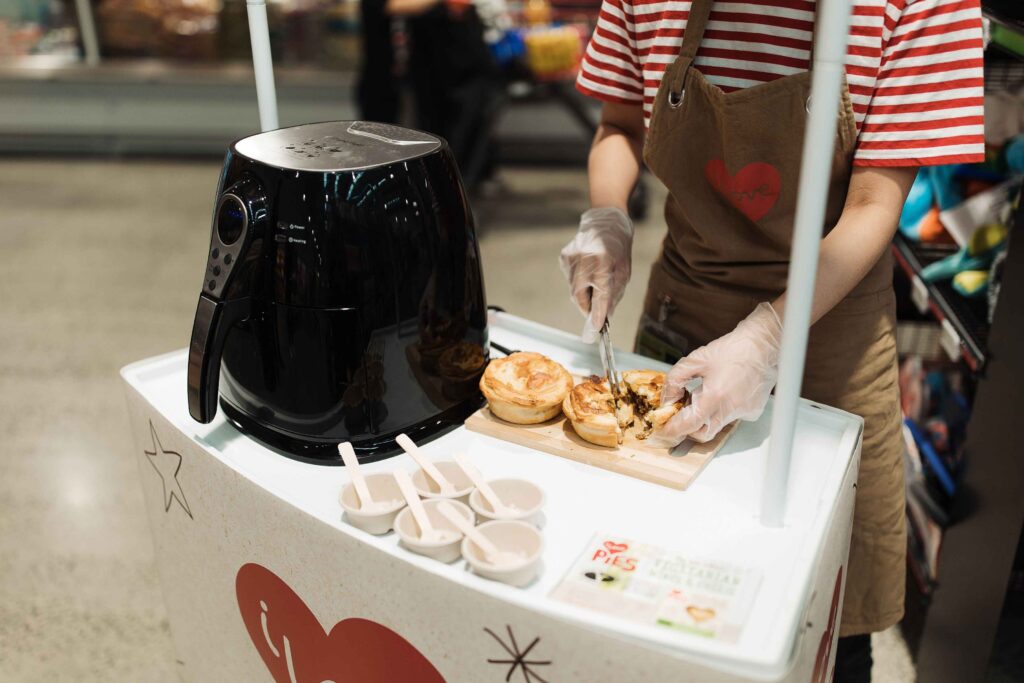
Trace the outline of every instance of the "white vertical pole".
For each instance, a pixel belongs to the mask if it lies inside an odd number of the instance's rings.
[[[99,45],[92,8],[89,0],[76,0],[75,4],[78,17],[85,61],[89,66],[97,66],[100,61]]]
[[[819,0],[809,114],[804,140],[781,344],[779,379],[776,387],[767,460],[765,464],[761,503],[761,518],[764,525],[776,528],[783,525],[793,437],[803,374],[810,323],[813,296],[837,126],[837,117],[846,57],[852,0]]]
[[[247,12],[254,69],[261,131],[265,132],[279,128],[277,104],[266,4],[265,0],[247,0]]]

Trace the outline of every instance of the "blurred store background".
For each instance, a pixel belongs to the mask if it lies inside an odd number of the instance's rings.
[[[0,89],[5,103],[0,112],[0,151],[93,152],[103,154],[222,154],[226,142],[253,131],[257,126],[244,0],[1,0],[0,5]],[[585,153],[596,108],[573,91],[570,77],[597,12],[598,0],[530,0],[508,4],[508,14],[484,23],[497,69],[493,72],[498,99],[485,124],[505,161],[580,162]],[[267,4],[283,125],[356,117],[361,45],[360,0],[270,0]],[[380,77],[404,80],[411,69],[408,35],[416,30],[416,19],[398,20],[383,30],[394,54],[393,64]],[[399,117],[411,121],[411,95],[405,91]],[[366,0],[368,8],[385,3]]]
[[[259,130],[244,0],[0,0],[0,444],[0,680],[176,681],[173,653],[130,446],[118,369],[129,362],[186,346],[209,233],[212,204],[221,158],[231,141]],[[995,681],[1024,680],[1019,657],[1024,609],[1024,553],[1017,554],[1024,496],[998,479],[1012,453],[969,447],[985,426],[971,427],[975,400],[1006,400],[985,369],[1001,274],[994,267],[1020,217],[1019,180],[1024,164],[1024,11],[1019,0],[984,0],[992,45],[986,56],[990,162],[922,178],[916,213],[896,239],[909,477],[910,560],[907,621],[876,638],[875,682],[914,681],[914,663],[937,672],[953,654],[937,645],[951,629],[967,628],[963,651]],[[573,332],[581,326],[557,266],[557,255],[587,204],[585,158],[599,110],[571,87],[575,69],[596,17],[599,0],[525,0],[499,4],[477,1],[488,58],[457,112],[475,111],[460,159],[473,193],[490,303]],[[359,117],[368,86],[385,86],[385,110],[399,122],[414,125],[434,88],[416,90],[411,75],[426,65],[443,74],[446,44],[432,57],[412,53],[409,35],[437,29],[410,18],[368,24],[375,0],[268,0],[282,126]],[[617,346],[631,347],[647,274],[664,234],[661,185],[645,177],[630,208],[638,220],[632,283],[612,331]],[[990,197],[985,226],[974,221],[958,239],[939,216],[975,196]],[[361,69],[370,30],[391,61],[369,79]],[[978,258],[973,279],[930,264],[964,258],[965,249]],[[980,611],[958,623],[984,585]],[[998,554],[1003,564],[981,561],[983,547]],[[982,246],[968,244],[980,227],[987,236]],[[983,659],[995,640],[1000,658]]]
[[[0,681],[177,681],[176,664],[127,427],[119,367],[187,345],[208,242],[213,199],[222,158],[231,140],[259,131],[244,0],[0,0],[0,376]],[[579,5],[513,7],[518,31],[494,49],[494,85],[466,154],[486,160],[473,193],[491,302],[576,332],[583,321],[570,302],[557,262],[558,251],[570,238],[587,203],[584,164],[597,110],[571,87],[573,72],[597,5],[586,0]],[[282,125],[358,117],[362,45],[360,0],[270,0],[268,8]],[[415,126],[416,97],[409,83],[408,33],[419,28],[400,20],[385,24],[387,50],[394,58],[376,84],[399,90],[396,119]],[[628,347],[639,313],[642,286],[636,286],[624,306],[616,342]],[[660,243],[660,229],[652,223],[637,244],[637,259],[650,264]]]

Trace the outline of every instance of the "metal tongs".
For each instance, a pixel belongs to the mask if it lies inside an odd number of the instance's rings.
[[[606,319],[600,331],[599,338],[600,354],[605,376],[608,380],[616,412],[619,410],[621,397],[621,385],[622,379],[615,364],[613,347],[611,341],[609,323]]]

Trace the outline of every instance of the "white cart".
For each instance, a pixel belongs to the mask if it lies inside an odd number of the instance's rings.
[[[337,497],[348,476],[345,469],[305,464],[280,456],[241,434],[220,416],[208,426],[190,420],[185,399],[186,351],[131,364],[123,370],[131,422],[166,604],[183,678],[192,681],[240,681],[392,683],[523,681],[530,683],[646,681],[791,681],[821,683],[829,680],[844,583],[862,431],[861,418],[803,400],[798,407],[783,525],[777,529],[760,523],[759,501],[772,404],[761,421],[742,425],[687,491],[675,491],[458,429],[423,447],[435,460],[465,448],[489,477],[512,476],[530,479],[546,490],[543,569],[539,579],[520,590],[470,574],[462,561],[447,566],[403,550],[394,534],[376,538],[345,523]],[[562,580],[595,532],[607,532],[673,549],[684,555],[746,566],[760,573],[757,591],[737,641],[725,642],[632,622],[554,600],[548,594]],[[507,347],[542,352],[575,372],[589,372],[601,366],[595,352],[574,337],[506,314],[491,319],[491,339]],[[415,467],[406,455],[365,466],[370,472]],[[621,369],[652,366],[651,360],[618,353]]]

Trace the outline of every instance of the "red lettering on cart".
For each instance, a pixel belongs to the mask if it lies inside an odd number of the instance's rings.
[[[592,557],[592,561],[599,561],[608,566],[612,566],[620,569],[624,571],[635,571],[638,560],[634,557],[630,557],[618,553],[622,551],[616,551],[614,555],[604,548],[598,548]]]
[[[819,647],[816,654],[814,669],[812,673],[811,683],[828,683],[831,679],[831,671],[830,667],[833,645],[836,633],[836,624],[839,613],[839,603],[842,586],[843,572],[843,566],[839,567],[836,579],[830,609],[829,620],[819,642]]]
[[[629,548],[628,544],[624,543],[620,543],[608,540],[604,542],[603,546],[610,552],[614,554],[624,552],[628,550]]]

